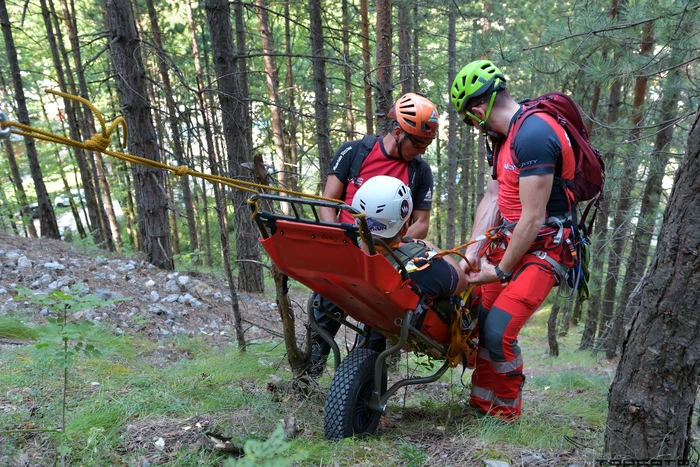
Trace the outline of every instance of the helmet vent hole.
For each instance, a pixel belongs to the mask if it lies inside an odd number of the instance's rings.
[[[377,206],[376,211],[376,213],[380,213],[385,209],[386,205],[384,204],[385,205],[381,205]]]

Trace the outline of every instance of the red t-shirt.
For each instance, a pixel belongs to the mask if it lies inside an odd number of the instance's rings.
[[[379,139],[370,152],[362,165],[358,176],[347,184],[344,201],[351,206],[355,195],[364,182],[378,175],[384,175],[394,177],[408,185],[408,162],[401,158],[390,158],[384,149],[382,139]],[[354,223],[354,219],[347,211],[340,210],[340,222],[345,222]]]

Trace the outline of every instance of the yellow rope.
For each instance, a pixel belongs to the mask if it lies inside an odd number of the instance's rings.
[[[147,167],[170,171],[179,176],[189,175],[252,193],[260,193],[264,190],[275,191],[293,196],[344,204],[342,200],[315,195],[238,179],[203,173],[191,169],[184,165],[174,166],[130,154],[107,149],[110,143],[112,133],[120,124],[124,132],[122,147],[126,147],[128,131],[127,124],[124,118],[119,116],[108,127],[100,111],[90,102],[82,97],[53,90],[46,90],[46,92],[75,101],[81,102],[89,108],[95,116],[100,124],[101,132],[83,142],[74,140],[18,122],[4,121],[0,123],[0,128],[13,127],[12,132],[18,135],[42,140],[101,153],[112,156],[130,163],[142,165]],[[363,213],[353,217],[364,217]]]
[[[453,368],[464,361],[470,354],[476,350],[471,347],[470,342],[473,333],[464,334],[462,328],[462,314],[467,314],[470,312],[469,307],[469,303],[471,299],[471,294],[476,286],[472,285],[460,295],[460,299],[464,302],[464,306],[458,308],[454,307],[455,312],[451,327],[451,342],[446,353],[446,359],[449,363],[450,367]]]

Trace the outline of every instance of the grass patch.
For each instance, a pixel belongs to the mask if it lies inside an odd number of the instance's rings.
[[[37,339],[37,331],[34,329],[28,326],[22,321],[16,317],[6,316],[0,316],[0,338],[9,339],[32,340]]]

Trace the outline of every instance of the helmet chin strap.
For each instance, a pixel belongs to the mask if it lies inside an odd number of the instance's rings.
[[[405,140],[405,135],[404,137],[399,139],[396,143],[397,149],[398,154],[400,159],[403,159],[402,150],[402,145],[404,138]]]
[[[465,110],[465,114],[470,117],[477,121],[479,126],[482,131],[483,136],[496,136],[499,134],[486,129],[486,122],[488,119],[493,108],[493,104],[494,104],[497,93],[497,91],[493,91],[491,95],[487,109],[483,119],[480,118],[467,110]]]

